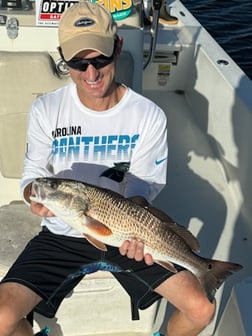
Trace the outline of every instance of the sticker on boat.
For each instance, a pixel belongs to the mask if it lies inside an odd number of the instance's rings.
[[[52,0],[37,0],[36,3],[36,26],[58,26],[59,21],[64,11],[71,6],[79,2],[80,1],[71,1],[65,0],[67,1],[56,0],[50,1]],[[115,21],[122,20],[126,18],[131,14],[133,5],[132,0],[91,0],[91,2],[96,2],[107,10],[110,11]]]

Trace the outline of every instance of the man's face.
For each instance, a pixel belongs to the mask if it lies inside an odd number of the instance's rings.
[[[85,101],[89,101],[91,99],[99,98],[103,98],[109,95],[112,91],[115,84],[115,57],[111,62],[103,67],[96,69],[95,65],[91,64],[87,65],[87,67],[85,71],[76,70],[70,67],[69,69],[72,80],[75,82],[80,99],[85,103]],[[77,54],[74,58],[85,59],[92,59],[96,58],[100,56],[99,52],[92,50],[86,50]]]

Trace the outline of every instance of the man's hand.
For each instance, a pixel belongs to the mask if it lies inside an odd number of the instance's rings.
[[[127,240],[123,243],[119,249],[120,253],[124,256],[127,255],[127,257],[131,259],[135,259],[136,261],[140,261],[144,260],[147,265],[152,265],[154,262],[152,256],[149,254],[144,254],[144,245],[142,242],[135,240],[137,239],[133,239],[131,240]]]
[[[41,217],[53,217],[54,215],[51,211],[42,204],[32,201],[30,203],[30,210],[32,213]]]
[[[144,260],[147,265],[153,265],[154,261],[151,255],[149,254],[144,254],[144,244],[141,242],[135,239],[130,239],[132,240],[127,240],[123,243],[119,249],[119,250],[122,256],[127,255],[127,257],[131,259],[135,259],[136,261],[140,261]],[[129,198],[132,201],[146,208],[148,208],[149,204],[145,198],[141,196],[134,196]]]

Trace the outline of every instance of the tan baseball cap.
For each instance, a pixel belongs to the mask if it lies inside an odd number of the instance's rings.
[[[58,36],[59,34],[59,43],[65,60],[68,61],[81,51],[89,49],[97,51],[106,56],[111,56],[113,52],[115,37],[116,37],[118,28],[116,23],[109,12],[99,5],[88,1],[83,1],[69,7],[63,14],[59,23]]]

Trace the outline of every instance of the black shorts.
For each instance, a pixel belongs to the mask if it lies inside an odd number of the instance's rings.
[[[31,240],[7,273],[2,282],[16,282],[22,284],[36,292],[43,300],[35,307],[35,311],[45,316],[50,318],[54,317],[59,306],[66,295],[80,282],[84,275],[81,271],[84,265],[99,261],[108,262],[119,266],[122,272],[112,273],[131,297],[131,301],[137,314],[138,309],[145,309],[161,297],[152,290],[173,274],[157,264],[148,267],[144,262],[138,262],[120,254],[117,247],[107,246],[108,250],[107,252],[100,251],[91,245],[86,239],[69,237],[51,233],[48,229],[44,228],[38,235]],[[183,269],[177,266],[178,270]]]

